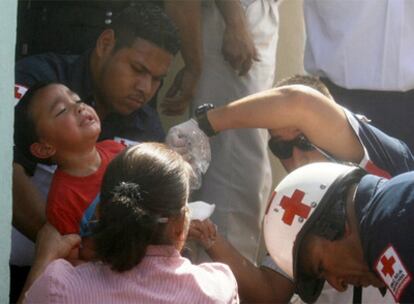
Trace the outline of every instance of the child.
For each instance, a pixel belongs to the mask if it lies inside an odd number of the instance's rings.
[[[188,206],[190,167],[178,153],[159,143],[143,143],[129,148],[122,152],[109,164],[102,183],[97,225],[92,236],[96,246],[96,262],[87,262],[77,267],[62,259],[50,261],[50,256],[59,257],[52,252],[42,258],[42,251],[38,251],[35,270],[43,267],[44,271],[35,280],[33,270],[30,276],[33,283],[30,290],[26,294],[26,303],[44,303],[54,301],[60,303],[195,303],[213,304],[222,303],[234,304],[239,303],[236,280],[229,267],[220,263],[204,263],[196,266],[180,254],[186,240],[189,221],[189,210]],[[45,237],[39,243],[37,248],[44,246]],[[47,267],[47,258],[50,262]]]
[[[108,164],[117,153],[123,150],[126,146],[111,140],[107,140],[96,143],[101,130],[100,121],[94,109],[81,101],[78,95],[70,90],[65,85],[54,83],[40,83],[30,88],[15,108],[15,145],[25,158],[42,163],[57,163],[57,169],[53,177],[48,197],[46,211],[47,220],[58,229],[61,234],[79,233],[83,236],[88,236],[87,225],[94,214],[95,206],[98,200],[102,178]]]

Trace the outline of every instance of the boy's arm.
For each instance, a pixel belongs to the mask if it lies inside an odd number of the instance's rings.
[[[301,85],[292,85],[268,90],[242,98],[227,105],[207,112],[208,120],[215,131],[223,131],[228,129],[245,128],[265,128],[270,130],[295,129],[307,136],[310,141],[335,157],[342,160],[351,161],[359,163],[363,155],[363,148],[349,123],[342,107],[315,90]]]
[[[34,241],[39,230],[45,224],[45,206],[46,204],[39,192],[35,187],[29,177],[27,176],[23,167],[17,163],[13,163],[13,225],[22,233],[30,239]]]
[[[213,245],[206,250],[206,251],[213,261],[221,262],[229,265],[236,278],[241,299],[249,303],[288,303],[294,292],[294,287],[291,281],[274,271],[264,267],[260,268],[254,265],[240,254],[233,246],[222,237],[218,235]]]
[[[270,269],[264,267],[258,268],[245,258],[226,240],[217,233],[217,227],[208,219],[203,221],[195,220],[191,221],[188,235],[188,239],[192,239],[201,245],[206,251],[213,261],[221,262],[229,265],[236,278],[238,285],[241,298],[249,303],[275,303],[288,302],[292,295],[294,290],[293,285],[289,280]]]
[[[36,254],[35,259],[25,283],[25,284],[19,298],[18,303],[23,303],[25,294],[34,282],[44,271],[50,262],[60,258],[64,258],[69,255],[70,251],[80,244],[80,236],[75,234],[62,236],[53,226],[47,223],[39,231],[36,243]]]

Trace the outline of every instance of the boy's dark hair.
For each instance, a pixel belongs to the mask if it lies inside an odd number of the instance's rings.
[[[328,98],[333,99],[332,95],[330,94],[329,90],[326,86],[318,77],[306,75],[293,75],[295,76],[288,77],[281,80],[276,83],[275,87],[279,87],[289,85],[304,85],[312,88],[318,91]]]
[[[179,154],[162,144],[156,143],[143,143],[129,148],[120,154],[110,163],[104,176],[101,188],[101,196],[97,226],[93,230],[97,258],[110,265],[112,269],[120,272],[128,270],[140,263],[146,252],[148,245],[174,245],[177,240],[168,239],[165,229],[168,218],[183,216],[184,207],[188,197],[189,185],[190,167]]]
[[[39,82],[34,85],[30,87],[24,95],[19,101],[15,107],[14,116],[14,144],[16,149],[27,159],[32,162],[39,163],[48,164],[48,165],[52,164],[51,159],[42,159],[38,158],[32,154],[30,149],[31,145],[39,140],[35,123],[31,114],[33,103],[34,98],[39,90],[44,88],[49,85],[54,84],[53,82]]]
[[[180,41],[177,29],[170,19],[159,6],[153,4],[143,3],[136,3],[134,6],[130,6],[125,9],[115,17],[112,23],[109,27],[114,30],[116,39],[115,50],[117,50],[127,46],[131,46],[135,39],[140,38],[152,42],[152,43],[174,55],[180,50]]]

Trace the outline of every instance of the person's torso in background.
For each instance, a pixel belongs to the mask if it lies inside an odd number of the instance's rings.
[[[405,0],[304,0],[304,12],[307,37],[304,62],[306,71],[312,74],[327,77],[336,84],[342,87],[350,89],[385,90],[392,91],[406,91],[414,88],[414,62],[412,54],[414,47],[414,1]]]

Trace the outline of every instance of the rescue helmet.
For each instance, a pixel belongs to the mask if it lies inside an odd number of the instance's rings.
[[[275,189],[269,201],[264,219],[264,236],[267,250],[276,263],[290,278],[295,283],[296,291],[305,302],[315,302],[319,296],[325,280],[320,278],[310,278],[299,271],[298,263],[300,246],[303,240],[310,231],[329,240],[335,240],[341,238],[345,233],[346,209],[346,199],[349,187],[360,180],[367,172],[358,166],[326,162],[309,164],[294,170],[281,181]]]

